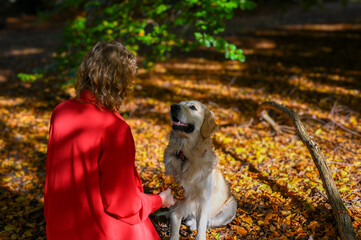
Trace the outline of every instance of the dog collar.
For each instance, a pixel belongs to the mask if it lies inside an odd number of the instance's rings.
[[[205,150],[205,151],[202,156],[203,158],[204,156],[207,152],[209,150]]]
[[[184,154],[182,151],[179,151],[176,155],[176,157],[182,160],[182,162],[184,162],[188,160],[188,159]]]

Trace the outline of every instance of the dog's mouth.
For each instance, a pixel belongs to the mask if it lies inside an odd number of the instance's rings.
[[[189,123],[184,123],[180,121],[177,117],[173,116],[172,117],[172,129],[177,132],[181,132],[190,133],[194,131],[194,125]]]

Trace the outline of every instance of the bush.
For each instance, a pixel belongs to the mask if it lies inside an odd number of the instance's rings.
[[[251,0],[189,0],[185,1],[147,0],[140,1],[134,0],[123,1],[109,0],[88,1],[80,0],[74,1],[64,0],[57,3],[57,10],[76,9],[83,13],[75,18],[66,28],[64,34],[65,43],[59,50],[55,61],[57,69],[71,76],[75,76],[76,70],[86,52],[99,40],[109,41],[116,40],[122,42],[131,51],[142,56],[144,67],[151,67],[155,61],[161,61],[169,57],[172,49],[177,48],[183,51],[189,51],[201,46],[213,47],[218,51],[224,53],[226,59],[245,61],[242,50],[229,43],[219,35],[225,30],[225,20],[230,19],[234,16],[235,10],[240,9],[244,10],[252,9],[257,5]]]

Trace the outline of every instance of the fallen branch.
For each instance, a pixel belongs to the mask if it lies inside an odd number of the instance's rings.
[[[270,124],[272,128],[276,131],[277,135],[283,134],[282,133],[282,131],[279,125],[268,115],[267,111],[264,110],[260,112],[259,116],[261,117]]]
[[[315,117],[305,116],[301,116],[302,119],[310,119],[318,122],[324,125],[330,124],[331,123],[337,126],[347,132],[353,135],[355,135],[359,137],[361,137],[361,133],[358,132],[350,129],[344,126],[340,123],[332,119],[319,119]]]
[[[356,192],[360,191],[360,189],[355,189],[355,190],[351,192],[341,199],[343,200],[347,198],[349,196],[355,193]]]
[[[266,121],[275,131],[277,135],[280,135],[285,132],[290,134],[294,134],[295,129],[292,127],[285,125],[278,125],[268,113],[264,110],[259,114],[262,119]]]
[[[320,190],[316,187],[315,186],[316,191],[328,202],[328,197]]]
[[[350,166],[361,167],[361,165],[357,164],[346,163],[344,162],[328,161],[328,163],[333,164],[343,165]]]
[[[271,109],[282,113],[286,113],[292,121],[296,128],[297,134],[302,141],[307,147],[318,170],[325,189],[336,220],[337,226],[341,239],[346,240],[357,240],[350,216],[345,206],[344,205],[338,190],[332,176],[331,172],[326,163],[325,158],[321,151],[313,139],[310,137],[298,116],[293,110],[283,106],[274,102],[266,102],[261,104],[257,110],[258,117],[263,110],[267,109]]]
[[[38,206],[38,207],[31,209],[24,214],[27,216],[31,216],[38,213],[43,211],[44,207],[42,206]]]
[[[312,135],[312,137],[316,138],[321,141],[327,142],[333,145],[337,145],[335,146],[333,151],[335,151],[339,149],[337,148],[341,148],[352,153],[356,155],[358,153],[346,147],[339,144],[335,144],[335,143],[328,139],[325,139],[321,138],[316,135]]]
[[[351,130],[347,128],[341,124],[333,120],[330,121],[333,123],[345,131],[346,131],[351,134],[355,135],[359,137],[361,137],[361,134],[355,131]]]
[[[361,137],[361,134],[355,131],[349,129],[334,120],[333,121],[333,116],[336,111],[336,109],[338,106],[337,104],[339,97],[335,102],[333,106],[329,115],[332,123],[336,125],[342,129],[350,133],[351,134],[355,135],[359,137]]]

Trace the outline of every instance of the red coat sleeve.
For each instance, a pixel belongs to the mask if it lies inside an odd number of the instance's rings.
[[[47,198],[48,186],[48,182],[46,179],[45,183],[44,192],[44,215],[45,221],[47,221],[48,203]],[[52,137],[52,127],[50,124],[49,131],[49,137],[47,151],[47,158],[49,158],[53,150],[52,145],[53,145],[51,141]],[[46,166],[47,169],[49,164],[49,163],[47,161]],[[46,172],[49,172],[48,168],[47,170],[46,168]]]
[[[104,209],[108,214],[132,225],[137,224],[147,219],[149,214],[161,207],[162,201],[159,195],[150,195],[143,193],[142,188],[139,188],[139,181],[136,175],[136,169],[134,164],[135,154],[134,140],[129,126],[125,122],[119,121],[117,125],[109,128],[102,144],[102,155],[99,162],[100,185]]]

